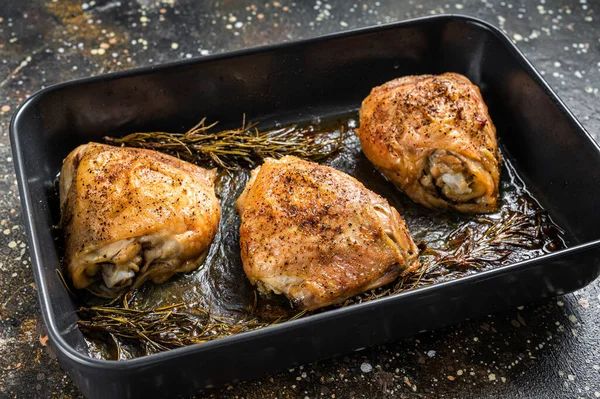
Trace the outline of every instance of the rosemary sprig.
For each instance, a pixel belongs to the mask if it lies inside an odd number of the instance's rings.
[[[450,233],[444,242],[438,247],[429,247],[424,243],[420,243],[421,253],[421,266],[417,271],[405,275],[392,284],[367,292],[346,301],[343,306],[355,303],[359,303],[399,293],[416,288],[430,285],[466,274],[471,270],[501,266],[511,262],[510,255],[517,249],[556,251],[564,246],[559,237],[562,232],[548,218],[545,212],[532,210],[528,201],[524,200],[517,209],[510,209],[503,212],[496,218],[482,217],[462,224]]]
[[[238,319],[211,314],[211,310],[192,305],[188,306],[182,303],[150,310],[130,309],[125,301],[123,305],[111,306],[100,306],[80,308],[78,312],[80,317],[78,325],[84,332],[103,335],[116,346],[118,352],[123,342],[130,342],[142,346],[147,354],[164,351],[179,347],[206,342],[243,332],[250,331],[277,324],[283,321],[290,321],[302,317],[306,312],[300,312],[288,319],[280,318],[271,322],[260,322],[256,318]]]
[[[206,125],[206,118],[202,119],[198,124],[185,133],[150,132],[146,133],[134,133],[121,138],[109,137],[104,138],[107,143],[150,149],[167,153],[193,163],[208,163],[229,169],[233,169],[240,164],[254,166],[266,157],[280,158],[286,155],[292,155],[315,161],[321,161],[339,152],[342,148],[344,133],[341,129],[339,134],[325,133],[315,133],[309,128],[303,128],[293,125],[277,129],[260,131],[256,127],[258,123],[246,123],[244,116],[241,128],[210,132],[217,122]]]
[[[543,234],[545,221],[542,212],[525,210],[510,210],[503,213],[498,219],[480,218],[473,222],[467,223],[459,227],[450,233],[444,245],[439,248],[426,248],[421,255],[431,255],[427,261],[429,264],[428,275],[435,272],[439,274],[442,267],[451,271],[465,271],[469,269],[478,269],[488,266],[502,266],[508,259],[515,249],[520,248],[531,250],[541,249],[548,238]]]
[[[144,346],[147,352],[152,353],[209,341],[242,332],[254,330],[269,325],[253,319],[240,320],[236,321],[230,318],[212,315],[209,310],[193,306],[186,306],[181,303],[170,306],[151,310],[142,310],[118,307],[105,307],[99,306],[79,309],[80,320],[78,322],[79,327],[86,332],[106,334],[116,339],[134,341]]]

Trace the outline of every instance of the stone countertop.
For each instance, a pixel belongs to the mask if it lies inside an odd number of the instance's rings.
[[[8,135],[9,120],[18,105],[37,90],[57,82],[131,68],[196,57],[241,48],[296,39],[421,16],[444,13],[458,13],[479,17],[505,30],[597,141],[600,137],[600,5],[593,1],[512,1],[472,0],[443,4],[430,0],[360,2],[338,0],[250,2],[231,0],[198,2],[190,0],[87,1],[57,0],[7,0],[0,9],[0,397],[37,398],[58,397],[77,398],[82,396],[46,347],[46,337],[42,332],[37,295],[31,268]],[[202,398],[464,398],[509,397],[600,398],[600,280],[577,292],[542,304],[528,305],[338,358],[308,365],[197,395]]]

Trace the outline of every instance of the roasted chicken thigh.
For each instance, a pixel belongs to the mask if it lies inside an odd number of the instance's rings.
[[[241,256],[245,272],[251,283],[257,285],[259,290],[285,294],[297,307],[310,310],[342,302],[348,298],[365,291],[388,283],[419,266],[418,250],[398,212],[384,199],[366,188],[354,178],[332,168],[290,156],[278,160],[267,159],[263,165],[252,171],[251,179],[237,202],[237,209],[241,219],[240,236]]]
[[[493,212],[498,206],[498,193],[500,156],[496,139],[496,130],[491,120],[479,89],[464,76],[456,73],[446,73],[438,76],[430,75],[408,76],[393,80],[373,89],[360,108],[360,127],[357,132],[365,155],[385,176],[400,188],[414,201],[430,208],[445,208],[467,213]]]
[[[97,295],[112,297],[125,290],[137,287],[147,279],[160,284],[176,273],[191,271],[201,264],[216,233],[220,217],[220,206],[214,192],[215,171],[202,168],[170,156],[148,150],[116,147],[93,143],[77,147],[64,160],[60,178],[61,225],[64,231],[66,248],[66,264],[74,286],[79,289],[87,288]]]

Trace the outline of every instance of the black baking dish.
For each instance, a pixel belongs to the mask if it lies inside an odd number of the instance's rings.
[[[60,84],[36,93],[19,108],[11,123],[11,139],[41,309],[51,342],[64,366],[83,393],[91,398],[116,397],[172,396],[253,377],[295,365],[326,358],[512,306],[571,292],[588,284],[600,274],[600,245],[596,202],[600,196],[600,152],[598,146],[508,38],[495,27],[474,18],[453,15],[429,17],[304,40],[233,52]],[[480,87],[499,132],[499,138],[526,182],[569,238],[569,248],[549,255],[378,300],[325,312],[260,330],[150,356],[119,362],[94,359],[87,355],[82,334],[76,327],[76,306],[58,277],[59,255],[52,238],[53,182],[63,159],[77,145],[112,134],[163,129],[177,129],[194,124],[200,116],[210,115],[211,119],[234,123],[243,112],[249,120],[268,120],[282,115],[299,120],[357,108],[372,87],[397,76],[450,71],[464,74]]]

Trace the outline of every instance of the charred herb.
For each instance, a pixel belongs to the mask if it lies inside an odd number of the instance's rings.
[[[562,233],[549,219],[545,211],[532,209],[530,202],[526,200],[521,200],[518,208],[505,210],[499,215],[494,218],[486,217],[479,217],[460,226],[450,233],[445,243],[439,247],[425,248],[421,255],[426,256],[427,278],[439,278],[445,271],[464,273],[470,270],[479,269],[491,266],[500,266],[510,262],[510,256],[515,250],[522,249],[544,253],[552,252],[565,246],[558,237],[558,233]]]
[[[343,129],[338,132],[322,132],[316,133],[312,128],[301,128],[295,125],[276,129],[260,131],[257,127],[257,123],[246,123],[244,117],[241,128],[218,131],[213,131],[218,122],[207,124],[205,118],[185,133],[150,132],[146,133],[134,133],[121,138],[105,137],[107,143],[156,150],[170,154],[192,163],[203,164],[210,164],[229,169],[233,169],[241,165],[253,167],[267,157],[278,158],[288,155],[292,155],[317,162],[322,161],[341,151],[344,134]]]
[[[301,317],[305,312],[299,313],[288,319],[278,319],[270,323],[261,322],[254,318],[236,319],[212,314],[210,310],[197,306],[180,303],[150,310],[144,310],[129,308],[125,300],[123,305],[86,307],[80,308],[78,312],[80,319],[77,324],[86,333],[104,337],[107,342],[112,342],[119,354],[125,351],[122,347],[124,342],[140,347],[147,354],[160,352],[176,348],[210,341],[228,336],[261,328]]]

